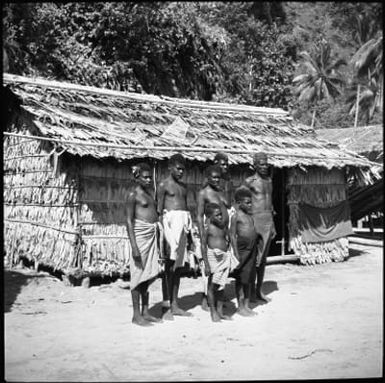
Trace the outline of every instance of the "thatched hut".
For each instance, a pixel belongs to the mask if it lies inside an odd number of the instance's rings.
[[[368,158],[371,161],[383,164],[383,126],[379,124],[376,125],[345,128],[321,129],[317,129],[316,134],[321,138],[339,144],[341,148],[350,150]]]
[[[366,217],[371,231],[373,230],[373,226],[377,225],[383,228],[383,196],[384,192],[383,188],[383,125],[375,125],[345,128],[323,129],[317,129],[316,132],[320,138],[339,144],[341,148],[350,150],[376,163],[380,173],[382,177],[378,179],[371,185],[363,185],[351,184],[348,190],[348,196],[352,212],[351,216],[352,220],[356,225],[360,226],[364,217]],[[373,215],[378,217],[374,219]]]
[[[11,96],[20,99],[21,106],[16,102],[10,103],[8,123],[4,135],[4,196],[5,252],[10,264],[15,264],[22,256],[69,274],[75,270],[103,275],[126,272],[128,267],[127,251],[128,241],[125,220],[125,200],[133,183],[132,166],[144,158],[152,164],[156,182],[167,174],[167,157],[180,150],[189,162],[185,181],[189,189],[188,201],[189,207],[195,217],[195,195],[204,178],[203,171],[218,150],[228,152],[232,177],[235,187],[250,173],[251,152],[263,150],[270,154],[271,162],[274,167],[274,205],[277,212],[276,223],[278,233],[271,254],[294,252],[305,263],[341,260],[347,255],[347,232],[312,244],[302,238],[304,228],[299,215],[301,203],[310,204],[321,212],[330,207],[346,202],[347,179],[352,176],[364,183],[370,176],[368,160],[352,153],[341,151],[337,146],[315,138],[313,129],[295,122],[286,111],[277,109],[177,99],[109,90],[5,74],[4,81]]]

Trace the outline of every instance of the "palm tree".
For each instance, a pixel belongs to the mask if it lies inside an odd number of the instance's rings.
[[[382,63],[383,53],[383,37],[381,33],[378,33],[377,35],[366,42],[359,48],[352,58],[351,62],[356,73],[357,78],[362,80],[361,82],[366,80],[370,88],[373,79],[375,79],[377,85],[379,85],[379,90],[372,102],[377,106],[382,107],[383,83],[383,67]]]
[[[316,51],[314,56],[305,51],[300,53],[301,61],[306,73],[301,74],[293,79],[293,84],[295,85],[294,92],[300,102],[306,102],[310,105],[314,105],[318,101],[325,98],[332,99],[341,94],[341,86],[345,83],[338,70],[342,65],[346,65],[346,61],[340,58],[333,59],[331,55],[331,49],[329,44],[324,40]],[[314,109],[311,124],[313,128],[315,117],[315,111]]]
[[[369,82],[363,83],[359,83],[357,79],[353,82],[348,91],[346,100],[349,105],[349,114],[356,115],[355,127],[357,125],[358,117],[358,110],[361,110],[362,114],[364,120],[366,125],[368,125],[373,116],[377,106],[377,101],[379,94],[380,89],[376,80],[373,76]],[[357,90],[359,86],[359,92]]]

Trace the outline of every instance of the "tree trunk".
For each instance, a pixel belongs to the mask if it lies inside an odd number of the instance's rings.
[[[357,91],[356,105],[356,109],[355,118],[354,127],[357,127],[358,118],[359,106],[360,90],[360,84],[358,84]]]
[[[312,119],[311,124],[311,128],[313,128],[314,127],[315,119],[316,110],[313,110]]]

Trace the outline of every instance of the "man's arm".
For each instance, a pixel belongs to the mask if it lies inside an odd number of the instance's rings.
[[[203,240],[204,231],[204,215],[205,199],[205,195],[204,190],[200,190],[198,194],[197,201],[197,214],[198,228],[201,239]]]
[[[162,182],[158,185],[156,198],[157,200],[157,210],[160,217],[163,213],[164,206],[165,192],[166,194],[165,184],[166,183]]]
[[[251,182],[250,177],[248,177],[243,181],[242,186],[246,186],[246,187],[250,188],[251,184]]]
[[[230,238],[231,246],[232,246],[235,257],[239,260],[239,255],[237,245],[237,236],[236,232],[238,215],[237,211],[231,218],[230,225]]]
[[[132,250],[132,255],[136,265],[141,268],[143,268],[139,249],[138,248],[134,232],[135,209],[136,201],[136,192],[134,191],[129,194],[127,205],[127,225],[128,235],[130,242]]]
[[[207,258],[207,235],[206,231],[204,227],[204,214],[205,198],[205,194],[203,190],[202,190],[198,193],[197,204],[197,214],[198,228],[201,240],[201,252],[203,260],[205,264],[205,271],[206,275],[210,275],[210,269]]]
[[[210,272],[210,267],[207,256],[207,241],[208,235],[207,230],[203,230],[203,234],[201,237],[201,252],[202,256],[205,266],[204,270],[207,277],[208,275],[209,277],[211,270]]]

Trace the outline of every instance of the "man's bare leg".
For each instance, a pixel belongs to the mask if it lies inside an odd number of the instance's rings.
[[[138,286],[138,287],[132,290],[131,291],[133,306],[133,314],[132,323],[142,326],[152,326],[152,324],[143,317],[140,312],[140,295],[141,295],[139,290],[142,286]]]
[[[210,309],[211,317],[212,321],[215,322],[220,322],[221,320],[219,315],[216,309],[216,300],[215,302],[216,291],[217,285],[212,284],[212,275],[209,276],[208,285],[208,292],[207,296]]]
[[[181,269],[179,268],[173,272],[172,283],[172,289],[171,308],[171,312],[173,315],[182,316],[192,316],[192,314],[182,309],[178,306],[178,302],[177,302],[180,283],[180,273]]]
[[[201,308],[205,311],[209,311],[208,297],[207,296],[205,292],[207,291],[208,279],[209,278],[205,276],[204,264],[202,261],[201,266],[202,280],[203,288],[201,304]]]
[[[246,311],[248,311],[251,316],[254,316],[258,314],[250,308],[250,298],[251,288],[251,284],[245,284],[243,285],[244,297],[244,307]]]
[[[216,292],[217,298],[216,297],[217,305],[217,311],[219,315],[220,318],[226,320],[231,320],[231,317],[223,313],[224,297],[224,290],[217,290],[217,294]]]
[[[162,320],[153,316],[150,315],[148,311],[149,300],[148,283],[144,281],[142,288],[141,294],[142,300],[142,315],[144,319],[150,322],[162,322]]]
[[[236,289],[236,292],[238,307],[236,312],[240,315],[243,316],[250,316],[250,314],[246,308],[245,307],[245,298],[243,286],[240,280],[237,277],[235,285]]]
[[[170,301],[170,280],[172,276],[171,274],[170,276],[170,269],[171,269],[169,260],[166,260],[165,266],[165,270],[162,276],[162,294],[163,298],[162,307],[162,319],[167,320],[174,320],[174,318],[171,312]]]
[[[267,255],[269,252],[271,241],[271,235],[270,235],[263,252],[261,260],[261,264],[257,268],[257,275],[256,292],[255,296],[257,300],[261,300],[265,302],[269,302],[271,299],[266,296],[262,291],[263,282],[264,278],[266,263],[266,259]]]

